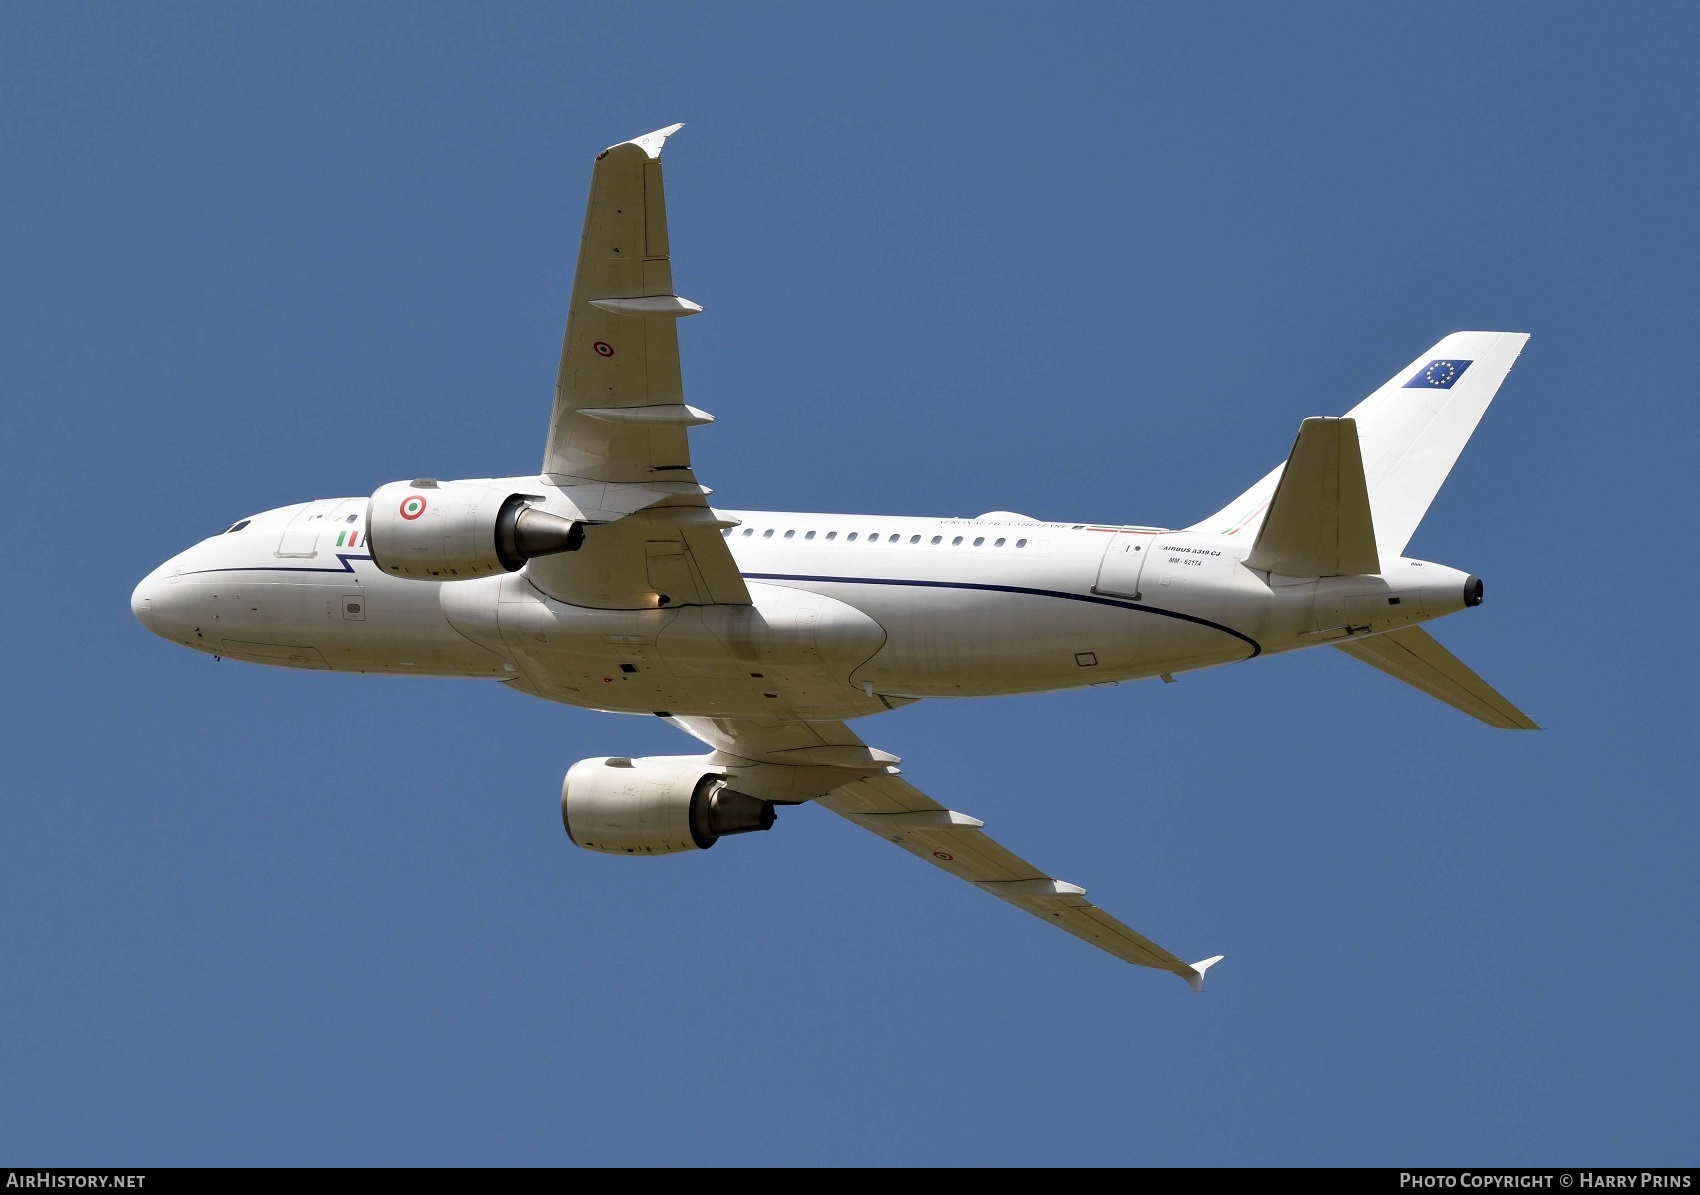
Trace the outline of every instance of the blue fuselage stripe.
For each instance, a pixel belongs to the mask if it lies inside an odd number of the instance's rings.
[[[356,572],[349,561],[374,559],[369,555],[355,555],[335,553],[343,567],[337,568],[301,566],[242,566],[195,570],[187,570],[180,575],[199,575],[211,573],[244,572],[286,572],[327,574],[352,574]]]
[[[1261,654],[1261,646],[1256,640],[1230,627],[1197,616],[1104,596],[998,584],[926,580],[762,573],[743,573],[746,579],[955,589],[1005,593],[1073,601],[1116,607],[1193,623],[1225,633],[1246,643],[1252,648],[1251,659]]]

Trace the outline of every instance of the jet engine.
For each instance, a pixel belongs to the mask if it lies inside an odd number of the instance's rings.
[[[775,819],[774,804],[730,789],[725,772],[708,764],[705,757],[592,758],[578,762],[567,772],[562,789],[562,820],[569,837],[578,846],[599,852],[656,855],[712,847],[720,837],[770,829]]]
[[[534,499],[503,486],[480,482],[420,480],[385,484],[371,496],[367,513],[367,540],[375,562],[386,573],[405,578],[442,581],[473,578],[518,570],[530,558],[575,550],[583,543],[584,524],[534,507]]]

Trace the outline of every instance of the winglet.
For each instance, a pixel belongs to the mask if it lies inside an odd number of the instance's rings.
[[[1203,985],[1206,971],[1217,963],[1223,960],[1225,956],[1217,955],[1190,965],[1193,974],[1185,977],[1194,992],[1202,993]]]
[[[634,145],[643,150],[649,159],[658,161],[665,141],[684,126],[681,121],[619,144],[624,145]],[[599,158],[619,147],[618,145],[603,151]]]

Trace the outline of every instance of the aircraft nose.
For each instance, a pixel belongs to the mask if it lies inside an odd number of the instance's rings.
[[[143,579],[134,589],[131,596],[131,605],[132,613],[145,628],[157,634],[161,633],[157,624],[155,606],[159,593],[158,570]]]
[[[151,576],[138,584],[132,592],[131,605],[132,612],[139,622],[150,631],[155,630],[151,605],[152,580]]]

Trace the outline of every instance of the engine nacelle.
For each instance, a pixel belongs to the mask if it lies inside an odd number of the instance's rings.
[[[421,480],[385,484],[372,495],[367,511],[367,541],[376,564],[386,573],[405,578],[442,581],[473,578],[518,570],[529,558],[576,550],[583,542],[584,524],[532,507],[532,499],[503,483]]]
[[[578,846],[607,853],[660,854],[712,847],[721,836],[768,830],[775,821],[774,804],[728,788],[726,774],[699,757],[603,758],[582,760],[568,771],[562,787],[562,820],[569,837]]]

